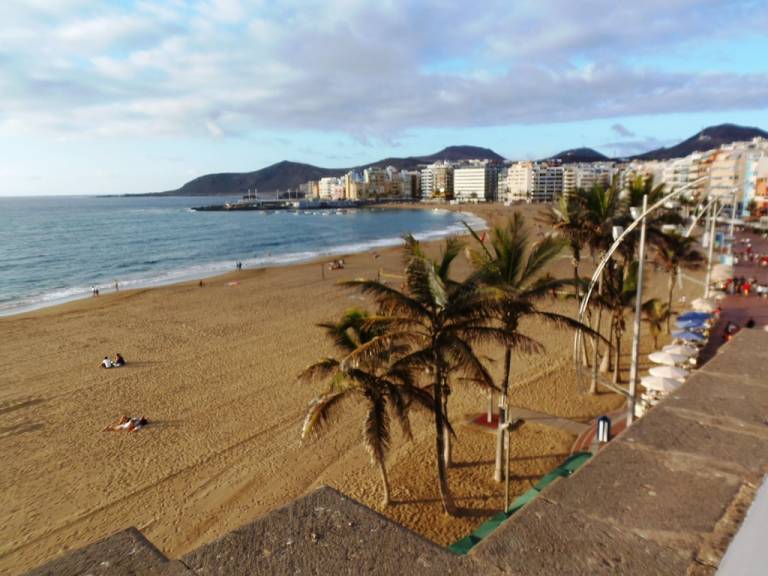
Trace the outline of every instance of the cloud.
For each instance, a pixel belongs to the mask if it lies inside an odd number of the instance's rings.
[[[169,135],[227,137],[265,128],[345,132],[361,143],[396,141],[408,129],[548,123],[666,113],[765,109],[768,104],[768,74],[676,72],[631,65],[632,57],[688,50],[697,39],[742,34],[767,21],[768,8],[746,1],[651,0],[631,4],[592,0],[579,4],[564,0],[515,5],[514,11],[502,0],[479,0],[472,11],[438,1],[291,0],[279,3],[252,0],[140,1],[123,7],[87,0],[36,1],[31,3],[13,1],[0,8],[5,25],[0,32],[0,134],[115,135],[164,136]],[[618,122],[612,128],[622,142],[643,141]]]
[[[625,137],[630,138],[635,136],[635,133],[632,132],[623,125],[619,123],[615,123],[611,126],[611,130],[621,137]]]

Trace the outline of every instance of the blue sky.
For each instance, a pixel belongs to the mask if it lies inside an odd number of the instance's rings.
[[[651,0],[640,2],[549,0],[533,1],[477,0],[470,5],[446,1],[272,0],[119,0],[4,0],[0,5],[0,195],[131,193],[172,189],[203,173],[253,170],[286,159],[333,167],[358,165],[388,156],[428,154],[455,143],[486,146],[511,159],[544,157],[566,148],[588,145],[610,155],[629,154],[676,143],[709,125],[730,122],[768,129],[768,5],[765,1]]]

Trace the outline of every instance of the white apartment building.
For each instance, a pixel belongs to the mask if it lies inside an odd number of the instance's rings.
[[[441,162],[437,162],[421,170],[421,180],[420,184],[421,192],[421,198],[425,200],[441,199],[446,200],[453,198],[453,166],[447,163]]]
[[[499,176],[498,196],[501,201],[508,203],[525,202],[529,203],[552,202],[565,192],[566,186],[571,190],[575,187],[576,173],[568,167],[557,164],[551,164],[544,162],[521,161],[513,163]]]
[[[592,188],[596,185],[609,186],[615,171],[613,163],[607,162],[601,162],[599,163],[583,163],[571,164],[564,166],[563,183],[563,193],[569,193],[577,189],[583,189],[587,190]]]
[[[508,167],[500,176],[498,189],[499,199],[505,203],[530,202],[529,198],[534,188],[534,177],[533,162],[515,162]]]
[[[453,175],[453,195],[454,199],[460,202],[474,202],[472,203],[491,201],[495,200],[497,181],[497,170],[491,164],[464,166],[455,168]]]
[[[325,200],[338,200],[343,199],[345,195],[344,182],[342,178],[332,177],[326,177],[320,179],[318,183],[318,198]]]

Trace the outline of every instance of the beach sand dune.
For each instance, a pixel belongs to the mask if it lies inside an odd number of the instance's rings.
[[[322,272],[321,262],[266,270],[248,270],[215,279],[160,288],[114,293],[0,320],[0,434],[2,513],[0,528],[0,573],[16,573],[126,527],[135,526],[170,557],[178,556],[281,505],[324,482],[378,509],[381,495],[376,472],[360,444],[361,409],[351,408],[319,438],[301,445],[300,430],[307,404],[320,387],[296,384],[295,377],[304,366],[333,351],[316,323],[335,318],[347,308],[366,304],[360,295],[337,287],[336,280],[376,276],[378,269],[396,275],[401,268],[399,249],[347,256],[345,270]],[[493,434],[462,423],[486,407],[483,393],[471,388],[457,389],[451,398],[451,412],[457,425],[456,466],[450,473],[451,484],[467,514],[458,520],[441,516],[435,481],[432,429],[425,415],[414,415],[415,439],[407,445],[397,440],[389,457],[395,505],[382,512],[440,543],[448,543],[460,537],[502,506],[503,488],[490,481],[494,442]],[[582,421],[617,407],[621,400],[610,393],[592,397],[579,395],[568,360],[571,335],[547,326],[530,325],[530,335],[548,345],[547,357],[515,358],[513,404]],[[532,423],[524,425],[513,439],[513,491],[519,494],[566,456],[574,437],[562,431]],[[101,431],[122,415],[146,415],[151,425],[133,434]],[[99,369],[101,358],[121,352],[129,363],[124,369]],[[572,311],[574,304],[562,301],[553,306]],[[569,259],[558,264],[569,275]]]

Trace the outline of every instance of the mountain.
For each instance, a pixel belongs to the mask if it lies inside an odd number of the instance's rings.
[[[194,179],[175,190],[159,193],[159,195],[200,196],[213,196],[217,195],[230,196],[243,195],[250,189],[257,189],[261,192],[269,192],[294,188],[310,180],[317,180],[324,177],[340,176],[351,170],[361,170],[368,167],[380,167],[393,166],[400,170],[412,170],[423,164],[429,164],[439,160],[455,161],[473,159],[484,159],[502,162],[504,158],[492,150],[485,148],[470,146],[450,146],[434,154],[425,156],[397,158],[393,157],[356,167],[331,169],[296,162],[282,161],[259,170],[245,173],[223,173],[203,175]]]
[[[756,137],[768,138],[768,133],[756,127],[747,127],[730,124],[722,124],[706,128],[690,138],[672,147],[657,149],[631,157],[631,159],[646,160],[661,160],[684,157],[696,151],[706,151],[714,149],[724,144],[741,141],[748,141]]]
[[[269,192],[291,188],[295,188],[309,180],[317,180],[329,176],[340,176],[352,170],[360,170],[364,168],[393,166],[399,170],[414,170],[421,164],[430,164],[439,160],[447,160],[451,162],[474,159],[502,161],[505,159],[492,150],[475,146],[450,146],[439,152],[425,156],[410,156],[403,158],[388,158],[360,166],[349,168],[324,168],[285,160],[253,172],[232,172],[217,174],[207,174],[191,180],[178,189],[158,193],[165,196],[228,196],[243,195],[249,190],[257,189],[261,192]]]
[[[257,189],[262,191],[284,190],[290,188],[295,188],[299,185],[308,181],[330,176],[338,176],[345,173],[345,169],[327,169],[305,164],[287,161],[282,161],[256,171],[244,173],[225,173],[209,174],[198,177],[186,183],[178,189],[160,193],[160,195],[199,196],[210,196],[223,195],[228,196],[243,195],[249,190]]]
[[[582,147],[563,151],[547,159],[548,160],[558,160],[564,163],[597,162],[610,160],[608,157],[591,148]]]

